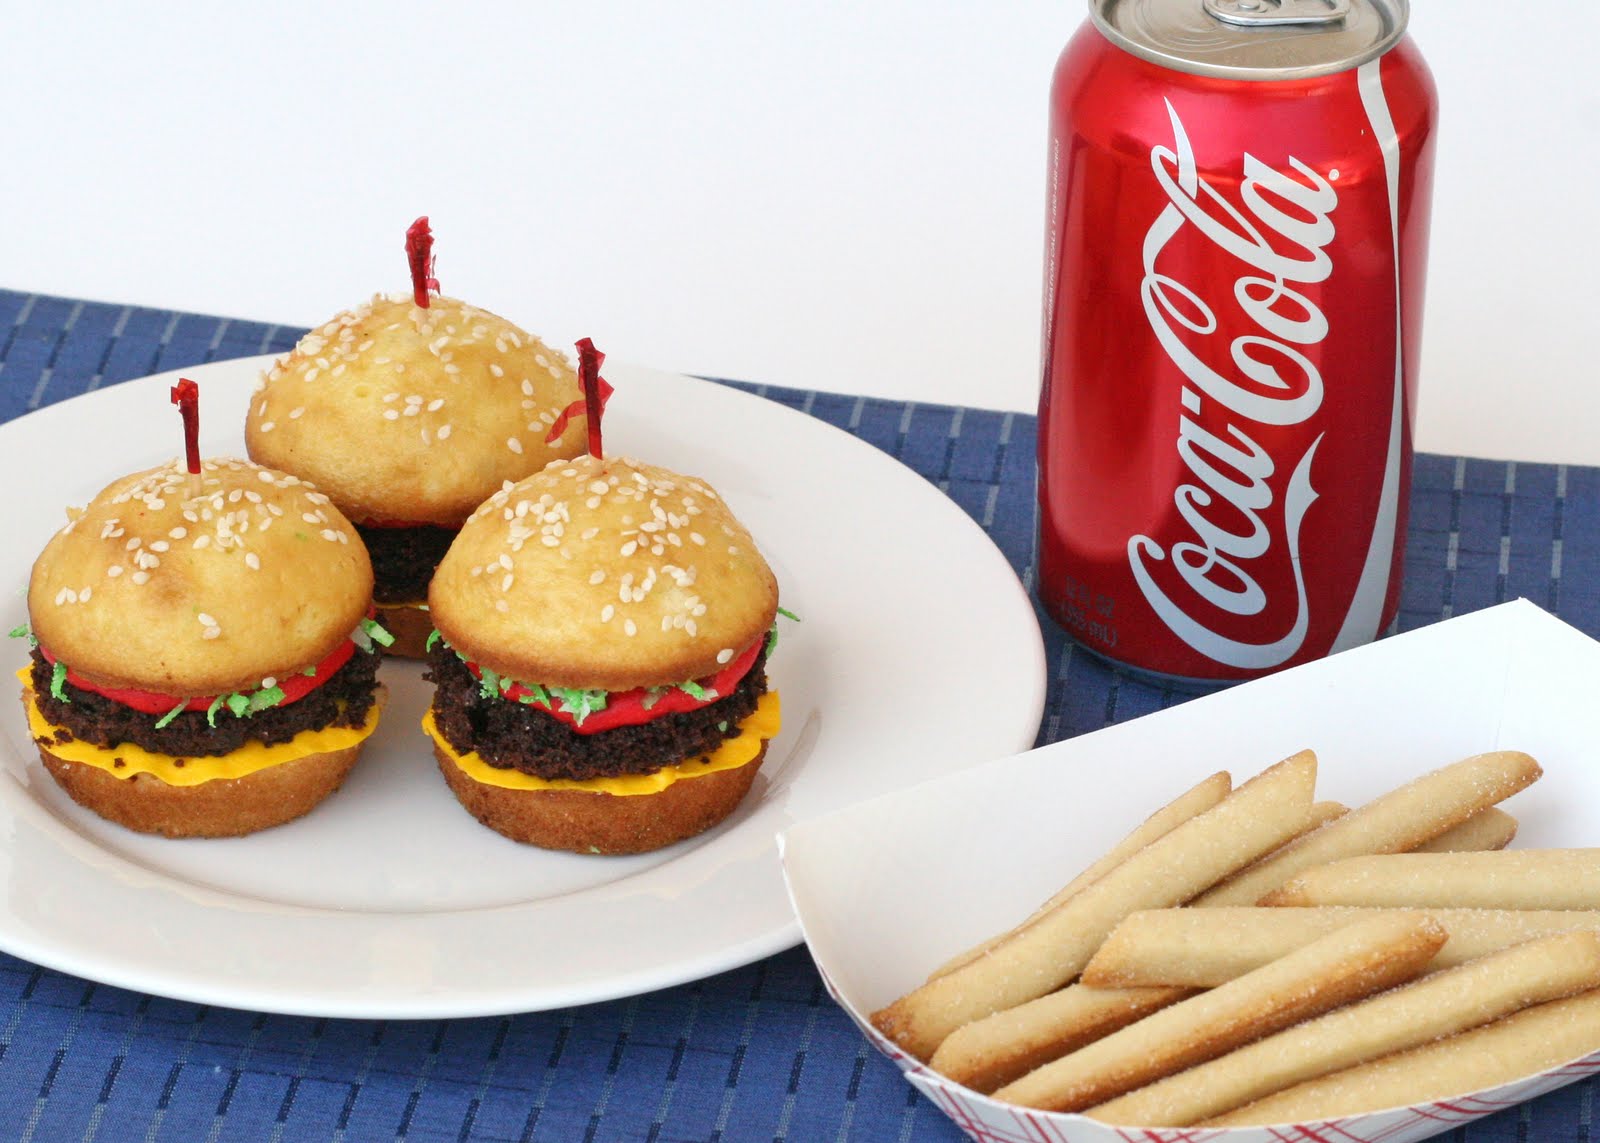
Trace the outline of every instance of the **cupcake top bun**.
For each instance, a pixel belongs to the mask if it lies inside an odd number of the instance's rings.
[[[309,333],[265,373],[247,414],[246,443],[252,459],[311,479],[355,522],[431,523],[455,528],[494,490],[584,448],[585,420],[575,416],[552,444],[544,440],[559,413],[581,397],[576,376],[564,355],[502,318],[449,297],[435,297],[425,309],[408,295],[378,296]]]
[[[712,487],[700,479],[623,457],[583,457],[556,463],[492,496],[467,520],[432,580],[429,601],[434,624],[452,647],[473,661],[522,682],[611,691],[679,683],[713,674],[766,633],[775,618],[778,596],[776,580],[749,533]]]
[[[350,524],[323,494],[299,478],[238,459],[216,459],[203,462],[201,495],[191,495],[190,475],[179,461],[120,479],[107,487],[50,540],[33,566],[28,592],[29,623],[42,648],[91,683],[106,688],[130,688],[177,696],[213,695],[260,687],[264,677],[281,677],[314,665],[332,653],[363,620],[370,601],[372,574],[367,552]]]

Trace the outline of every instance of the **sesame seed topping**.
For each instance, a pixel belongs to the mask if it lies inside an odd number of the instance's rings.
[[[489,366],[491,373],[494,377],[499,378],[504,377],[504,370],[498,363],[491,363]]]
[[[445,403],[444,398],[437,398],[427,404],[427,410],[430,412],[435,412],[442,408]]]
[[[399,411],[394,409],[389,409],[384,411],[383,416],[384,419],[392,421],[398,419],[400,415]]]
[[[592,585],[598,585],[604,582],[606,575],[603,570],[596,570],[589,576],[589,583]]]
[[[150,576],[148,572],[143,570],[137,570],[129,577],[133,583],[137,585],[143,585],[149,582]]]
[[[253,570],[260,570],[260,560],[256,553],[252,552],[247,552],[244,558],[247,567]]]
[[[439,440],[446,440],[451,434],[452,430],[452,426],[448,423],[439,427],[437,431],[436,435]]]
[[[609,603],[602,608],[600,615],[601,622],[610,622],[615,614],[615,606]]]
[[[154,541],[149,547],[149,550],[153,552],[165,552],[170,549],[170,545],[166,540]]]
[[[297,406],[288,413],[289,419],[293,420],[301,417],[305,412],[305,406]]]
[[[214,626],[208,626],[202,632],[202,639],[207,640],[213,640],[221,636],[221,632],[220,627]]]
[[[321,538],[331,542],[338,542],[341,538],[342,534],[334,529],[322,529],[320,533]]]
[[[187,535],[187,528],[180,526],[172,528],[169,532],[170,539],[184,539]]]
[[[123,574],[124,568],[120,565],[112,565],[107,568],[106,574],[108,578],[115,578]]]
[[[512,452],[520,455],[524,451],[523,446],[519,438],[512,437],[507,440],[507,446]]]
[[[717,653],[716,660],[717,664],[725,664],[731,661],[734,656],[734,652],[732,648],[724,648]]]
[[[624,630],[626,635],[633,636],[637,634],[637,626],[632,619],[626,619],[624,625]]]

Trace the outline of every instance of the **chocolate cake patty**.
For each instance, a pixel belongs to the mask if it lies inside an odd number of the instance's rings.
[[[304,730],[334,726],[355,727],[363,725],[372,703],[380,655],[356,650],[347,662],[324,683],[296,702],[263,709],[248,717],[238,717],[225,709],[216,713],[214,726],[208,724],[206,711],[184,711],[158,730],[155,725],[165,715],[140,712],[99,694],[65,683],[62,690],[70,701],[56,700],[51,691],[53,668],[37,649],[33,650],[32,683],[40,712],[48,721],[77,740],[109,749],[126,742],[156,753],[180,757],[220,756],[252,741],[274,746],[288,741]]]
[[[432,709],[438,730],[459,753],[476,752],[489,766],[516,770],[541,778],[582,780],[648,773],[685,759],[713,751],[726,739],[738,734],[737,724],[748,717],[767,688],[765,649],[732,693],[696,710],[668,714],[644,723],[584,735],[536,706],[498,697],[484,697],[480,682],[442,639],[429,650],[428,677],[437,685]]]
[[[456,534],[456,529],[427,524],[398,527],[379,527],[356,524],[356,530],[365,544],[372,563],[374,576],[374,599],[381,604],[414,603],[426,599],[430,579]]]

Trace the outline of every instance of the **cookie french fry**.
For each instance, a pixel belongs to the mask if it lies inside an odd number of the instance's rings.
[[[880,1032],[918,1059],[927,1060],[946,1036],[963,1024],[1055,991],[1077,975],[1104,937],[1129,911],[1180,904],[1273,848],[1302,828],[1311,805],[1316,772],[1315,755],[1305,750],[1252,778],[1213,807],[1161,836],[1039,918],[1011,935],[984,956],[929,982],[872,1015],[871,1020]]]
[[[1410,852],[1453,852],[1503,850],[1514,839],[1518,828],[1517,818],[1498,807],[1491,807],[1475,814],[1459,825],[1413,848]]]
[[[1521,909],[1600,909],[1600,848],[1578,849],[1524,849],[1482,852],[1408,853],[1348,858],[1309,869],[1262,899],[1267,905],[1336,905]]]
[[[1474,1028],[1530,1006],[1570,996],[1600,986],[1600,933],[1578,932],[1536,939],[1423,979],[1287,1029],[1088,1110],[1086,1115],[1111,1124],[1150,1126],[1190,1126],[1303,1082]]]
[[[1390,912],[1421,916],[1422,911],[1373,909],[1344,906],[1267,908],[1233,906],[1202,910],[1182,908],[1134,912],[1116,927],[1082,971],[1082,982],[1096,989],[1163,987],[1209,988],[1222,984],[1358,918]],[[1426,909],[1451,935],[1429,966],[1431,970],[1449,968],[1536,937],[1578,930],[1600,931],[1600,911],[1449,909]]]
[[[1232,785],[1230,775],[1224,771],[1213,774],[1150,816],[1110,851],[1071,880],[1021,924],[1008,932],[1000,934],[950,959],[930,974],[928,980],[942,976],[981,956],[1022,927],[1059,905],[1082,888],[1096,880],[1137,851],[1184,822],[1213,807],[1229,793]]]
[[[1392,915],[1355,922],[1236,980],[1165,1009],[1036,1070],[995,1092],[996,1099],[1045,1110],[1074,1111],[1095,1105],[1177,1071],[1194,1066],[1268,1034],[1414,976],[1447,940],[1444,928],[1425,916]]]
[[[1544,1071],[1600,1050],[1600,990],[1592,990],[1570,998],[1538,1005],[1473,1030],[1306,1082],[1204,1122],[1204,1126],[1235,1126],[1301,1123],[1462,1096]]]
[[[1098,989],[1072,984],[1058,991],[962,1026],[945,1039],[928,1062],[939,1073],[975,1091],[989,1092],[1049,1062],[1193,994],[1192,990],[1175,988]]]
[[[1289,844],[1196,900],[1196,906],[1252,905],[1303,870],[1337,859],[1358,855],[1406,851],[1460,824],[1476,813],[1516,793],[1536,780],[1543,771],[1530,756],[1516,751],[1500,751],[1476,755],[1434,771],[1385,794]]]
[[[1205,1126],[1240,1126],[1308,1122],[1460,1096],[1532,1075],[1600,1050],[1600,988],[1561,1000],[1536,1005],[1472,1030],[1302,1083],[1204,1122]]]

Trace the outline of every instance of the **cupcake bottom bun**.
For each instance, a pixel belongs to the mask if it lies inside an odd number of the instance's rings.
[[[147,751],[127,743],[105,748],[80,741],[42,716],[32,686],[25,686],[23,699],[33,737],[46,770],[75,802],[107,819],[132,830],[174,838],[239,836],[289,822],[308,813],[339,788],[378,722],[383,696],[381,687],[361,726],[305,730],[288,742],[272,747],[253,742],[223,756],[181,758]]]
[[[196,786],[172,786],[146,772],[123,780],[94,767],[61,759],[42,746],[39,755],[48,771],[76,803],[128,829],[175,838],[240,836],[285,823],[309,812],[339,788],[360,753],[359,745],[341,750],[315,754],[237,779],[218,779]]]
[[[490,785],[473,779],[464,772],[454,752],[435,739],[434,753],[444,778],[464,808],[482,824],[515,841],[545,848],[594,854],[617,855],[647,852],[702,834],[728,817],[748,792],[766,753],[763,741],[754,760],[741,766],[678,781],[655,793],[630,795],[571,789],[523,790]]]

